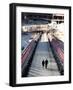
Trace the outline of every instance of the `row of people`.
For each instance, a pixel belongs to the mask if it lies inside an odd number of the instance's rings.
[[[47,69],[48,64],[48,60],[46,58],[45,62],[43,59],[42,64],[42,66],[46,68]]]

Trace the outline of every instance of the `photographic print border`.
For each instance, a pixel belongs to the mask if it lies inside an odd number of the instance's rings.
[[[14,87],[17,86],[26,86],[41,85],[46,85],[50,84],[48,85],[53,84],[60,84],[71,83],[71,7],[69,6],[62,6],[48,5],[42,5],[38,4],[40,5],[34,4],[25,4],[17,3],[14,3],[10,4],[9,8],[10,6],[10,12],[9,10],[10,14],[10,42],[9,40],[10,44],[10,59],[9,68],[10,66],[9,72],[10,76],[9,74],[9,85]],[[68,81],[64,81],[52,82],[45,82],[39,83],[41,82],[37,83],[27,83],[23,84],[25,83],[19,84],[17,84],[16,81],[16,7],[34,7],[38,8],[36,7],[43,8],[48,8],[63,9],[68,9],[69,11],[69,80]]]

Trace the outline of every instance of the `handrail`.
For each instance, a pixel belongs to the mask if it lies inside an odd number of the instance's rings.
[[[50,41],[50,42],[58,57],[59,57],[62,63],[64,63],[64,52],[60,45],[59,45],[59,42],[58,43],[56,38],[55,39],[52,39],[52,41]],[[53,41],[54,40],[54,41]]]
[[[22,58],[22,64],[23,62],[23,58],[27,52],[27,50],[29,54],[30,48],[33,46],[31,45],[33,42],[32,40],[31,43],[27,46],[26,50],[22,53],[21,60]]]

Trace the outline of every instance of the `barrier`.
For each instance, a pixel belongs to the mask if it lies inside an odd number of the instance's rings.
[[[21,58],[21,62],[22,66],[21,64],[22,72],[22,77],[28,76],[27,75],[29,70],[30,64],[31,66],[32,59],[36,49],[38,43],[41,37],[41,33],[38,38],[36,40],[32,40],[25,50],[22,54]]]
[[[50,46],[55,59],[58,66],[59,70],[62,76],[63,74],[64,76],[64,55],[63,48],[62,48],[60,43],[58,42],[56,38],[54,40],[53,38],[51,42],[49,39]]]

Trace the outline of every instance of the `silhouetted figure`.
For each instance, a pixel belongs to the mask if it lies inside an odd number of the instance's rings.
[[[44,59],[42,62],[42,66],[44,67]]]
[[[48,62],[48,60],[46,58],[45,64],[45,68],[47,68]]]

